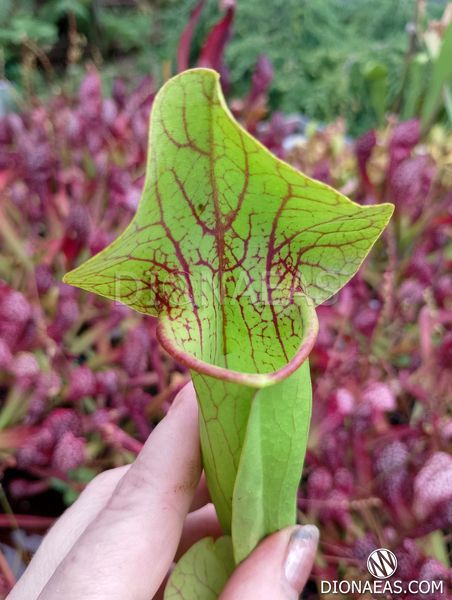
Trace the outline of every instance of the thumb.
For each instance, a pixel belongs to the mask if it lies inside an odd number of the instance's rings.
[[[271,535],[262,542],[243,563],[239,565],[228,582],[220,597],[220,600],[253,600],[257,598],[264,600],[297,600],[310,574],[313,564],[318,543],[319,533],[318,528],[310,524],[305,526],[289,527]]]

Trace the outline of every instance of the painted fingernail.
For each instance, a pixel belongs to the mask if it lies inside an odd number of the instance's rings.
[[[290,585],[297,593],[301,592],[309,576],[318,542],[319,536],[319,531],[317,527],[313,525],[306,525],[297,528],[293,533],[290,539],[284,567],[284,571],[286,579]]]

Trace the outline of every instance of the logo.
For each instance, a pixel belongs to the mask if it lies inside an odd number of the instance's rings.
[[[393,575],[397,568],[397,557],[389,550],[384,548],[380,548],[373,551],[369,556],[367,562],[367,570],[376,578],[381,579],[385,579]]]
[[[355,580],[320,580],[322,594],[340,594],[347,597],[358,595],[369,597],[403,598],[402,594],[409,594],[413,596],[425,595],[431,598],[433,594],[441,594],[445,594],[445,583],[444,579],[434,580],[415,580],[389,579],[397,570],[397,559],[393,552],[384,548],[380,548],[371,552],[367,560],[367,569],[374,579],[364,578],[359,578]]]

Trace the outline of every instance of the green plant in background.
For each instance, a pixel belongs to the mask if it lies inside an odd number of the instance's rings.
[[[114,6],[95,0],[48,0],[44,3],[37,0],[3,0],[0,4],[0,57],[3,74],[9,79],[28,91],[43,94],[48,93],[50,84],[55,84],[63,74],[75,79],[75,84],[83,75],[83,70],[77,67],[84,59],[107,63],[104,68],[108,75],[110,70],[119,73],[119,61],[127,56],[138,56],[153,43],[153,37],[158,28],[158,14],[160,7],[158,2],[118,3]],[[114,59],[117,64],[108,66],[109,59]]]
[[[447,52],[440,61],[438,43],[434,49],[425,32],[429,20],[441,17],[445,2],[430,0],[422,13],[419,0],[383,0],[376,2],[369,0],[279,0],[265,4],[257,0],[241,0],[236,3],[233,35],[226,50],[226,63],[230,72],[232,94],[243,96],[258,57],[264,50],[273,64],[275,72],[270,98],[270,108],[290,112],[298,112],[318,121],[329,122],[341,116],[347,120],[349,132],[353,135],[382,124],[387,111],[401,112],[405,119],[423,114],[423,120],[430,123],[447,112]],[[47,93],[52,81],[58,82],[63,73],[77,81],[83,72],[79,65],[86,59],[103,63],[103,77],[109,80],[113,75],[153,73],[159,81],[174,70],[176,51],[181,33],[197,0],[172,1],[144,0],[118,2],[113,6],[100,0],[48,0],[43,3],[36,0],[3,0],[0,6],[0,42],[5,75],[31,92]],[[196,56],[213,24],[218,21],[218,2],[208,0],[193,39],[192,55]],[[416,21],[415,37],[406,34]],[[427,89],[430,97],[423,107]],[[430,118],[424,115],[433,106]],[[416,42],[408,53],[412,38]]]
[[[350,134],[355,135],[383,123],[383,118],[388,111],[393,111],[401,90],[409,40],[407,29],[415,17],[415,0],[403,1],[383,0],[377,3],[370,0],[320,0],[313,2],[294,0],[279,1],[263,4],[255,0],[241,0],[237,5],[234,23],[234,34],[226,50],[226,63],[229,68],[233,93],[240,96],[244,94],[258,55],[264,50],[274,66],[274,75],[270,97],[270,107],[287,113],[300,112],[312,119],[328,123],[340,116],[346,118]],[[170,60],[177,44],[177,36],[180,14],[174,7],[169,7],[160,14],[165,34],[156,49],[160,56]],[[422,33],[430,19],[439,18],[444,8],[444,2],[426,2],[425,14],[420,19],[417,45],[423,50]],[[200,45],[208,29],[217,17],[215,2],[209,2],[194,41]],[[427,67],[427,76],[431,69],[430,63]]]
[[[448,120],[452,123],[452,106],[449,100],[450,93],[452,86],[452,62],[450,58],[452,54],[452,4],[448,4],[441,21],[429,23],[426,28],[420,25],[423,4],[417,1],[417,19],[413,26],[410,48],[406,58],[406,67],[399,94],[399,101],[396,109],[405,120],[417,117],[421,118],[422,130],[425,134],[443,112]]]
[[[45,3],[41,3],[34,0],[3,0],[0,4],[0,42],[1,58],[3,74],[13,81],[17,81],[23,84],[23,79],[27,74],[33,61],[41,66],[48,75],[53,73],[53,66],[48,56],[59,42],[60,35],[59,24],[70,15],[79,26],[87,26],[90,19],[90,0],[51,0]]]
[[[139,312],[159,317],[158,337],[167,352],[190,369],[200,408],[200,429],[204,468],[210,492],[225,536],[215,543],[207,538],[191,548],[173,572],[165,596],[201,600],[220,592],[233,566],[246,557],[265,535],[296,522],[296,495],[306,447],[311,409],[311,391],[308,357],[318,333],[315,307],[335,293],[354,275],[391,216],[392,205],[359,206],[323,183],[312,180],[275,157],[238,125],[229,112],[221,92],[218,73],[207,69],[194,69],[171,79],[159,92],[152,109],[146,179],[142,199],[134,219],[119,238],[99,254],[65,276],[65,282],[127,304]]]
[[[431,126],[440,111],[443,105],[446,109],[449,121],[452,123],[452,104],[451,100],[452,84],[452,21],[445,31],[443,38],[438,39],[438,35],[429,45],[427,37],[427,46],[432,67],[430,76],[427,85],[421,111],[422,125],[425,132]]]

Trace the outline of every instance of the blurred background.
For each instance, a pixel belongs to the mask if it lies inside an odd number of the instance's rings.
[[[340,594],[321,594],[319,580],[366,578],[366,559],[372,548],[387,547],[397,553],[399,579],[450,579],[449,560],[452,544],[452,327],[452,134],[452,4],[442,0],[273,0],[202,1],[150,0],[0,0],[0,597],[4,597],[38,546],[45,531],[99,471],[131,462],[156,423],[160,420],[189,375],[157,345],[154,320],[62,284],[62,275],[112,241],[131,219],[140,196],[144,176],[149,111],[158,87],[172,75],[193,65],[217,68],[230,107],[237,119],[270,150],[309,175],[332,185],[363,205],[390,200],[397,206],[392,222],[358,275],[334,298],[319,310],[321,330],[311,361],[314,386],[314,413],[299,499],[299,521],[317,523],[321,532],[320,553],[304,598],[341,598]],[[445,598],[426,594],[410,598]]]

